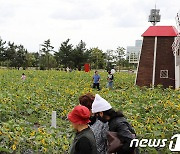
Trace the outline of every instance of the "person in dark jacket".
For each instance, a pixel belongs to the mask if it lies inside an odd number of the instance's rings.
[[[77,132],[73,142],[70,149],[70,154],[97,154],[97,151],[95,137],[91,129],[89,128],[88,123],[90,122],[89,117],[90,119],[90,112],[88,108],[84,106],[80,105],[77,105],[68,115],[68,119],[71,121],[72,125]]]
[[[138,154],[138,149],[135,149],[135,147],[130,147],[131,140],[133,140],[136,135],[135,131],[134,130],[130,124],[128,122],[124,116],[121,111],[116,112],[107,101],[102,103],[100,96],[96,94],[96,96],[94,101],[92,105],[92,113],[95,113],[98,118],[103,122],[108,122],[109,126],[109,131],[116,132],[118,133],[118,136],[123,143],[123,145],[120,149],[120,150],[115,153],[120,154],[136,154],[134,153]],[[97,100],[96,98],[97,96],[98,98]]]

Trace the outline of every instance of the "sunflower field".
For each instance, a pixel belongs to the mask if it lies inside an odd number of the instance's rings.
[[[31,153],[38,154],[43,153],[64,154],[68,153],[69,147],[72,141],[74,132],[67,118],[67,115],[72,108],[79,103],[78,101],[78,97],[89,92],[93,94],[98,93],[109,102],[110,102],[114,109],[123,111],[124,114],[136,131],[139,139],[168,139],[169,142],[172,136],[179,133],[180,123],[180,90],[174,90],[170,88],[164,89],[160,86],[154,88],[138,87],[134,85],[135,78],[135,74],[131,73],[114,73],[114,89],[110,90],[106,88],[106,84],[107,72],[99,72],[101,79],[100,84],[101,90],[92,89],[92,77],[94,72],[87,73],[79,71],[67,72],[51,70],[47,71],[29,70],[24,71],[20,70],[0,70],[0,153],[4,154],[9,153],[13,153],[17,154],[24,153]],[[168,145],[163,148],[146,147],[140,149],[142,154],[171,154]],[[52,111],[57,111],[57,128],[51,128],[51,117]],[[21,78],[22,72],[27,76],[24,82]]]

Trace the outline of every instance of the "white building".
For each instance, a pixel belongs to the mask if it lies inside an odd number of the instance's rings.
[[[138,63],[139,59],[139,55],[142,47],[142,40],[136,40],[135,42],[135,46],[127,46],[127,58],[129,59],[129,63]]]

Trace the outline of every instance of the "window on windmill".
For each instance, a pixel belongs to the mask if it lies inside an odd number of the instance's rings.
[[[168,70],[160,70],[160,78],[168,78]]]

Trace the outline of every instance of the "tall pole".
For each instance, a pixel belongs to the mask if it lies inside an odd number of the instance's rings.
[[[155,37],[154,48],[154,55],[153,66],[153,70],[152,83],[152,88],[154,88],[155,80],[155,74],[156,64],[156,60],[157,46],[157,36]]]

